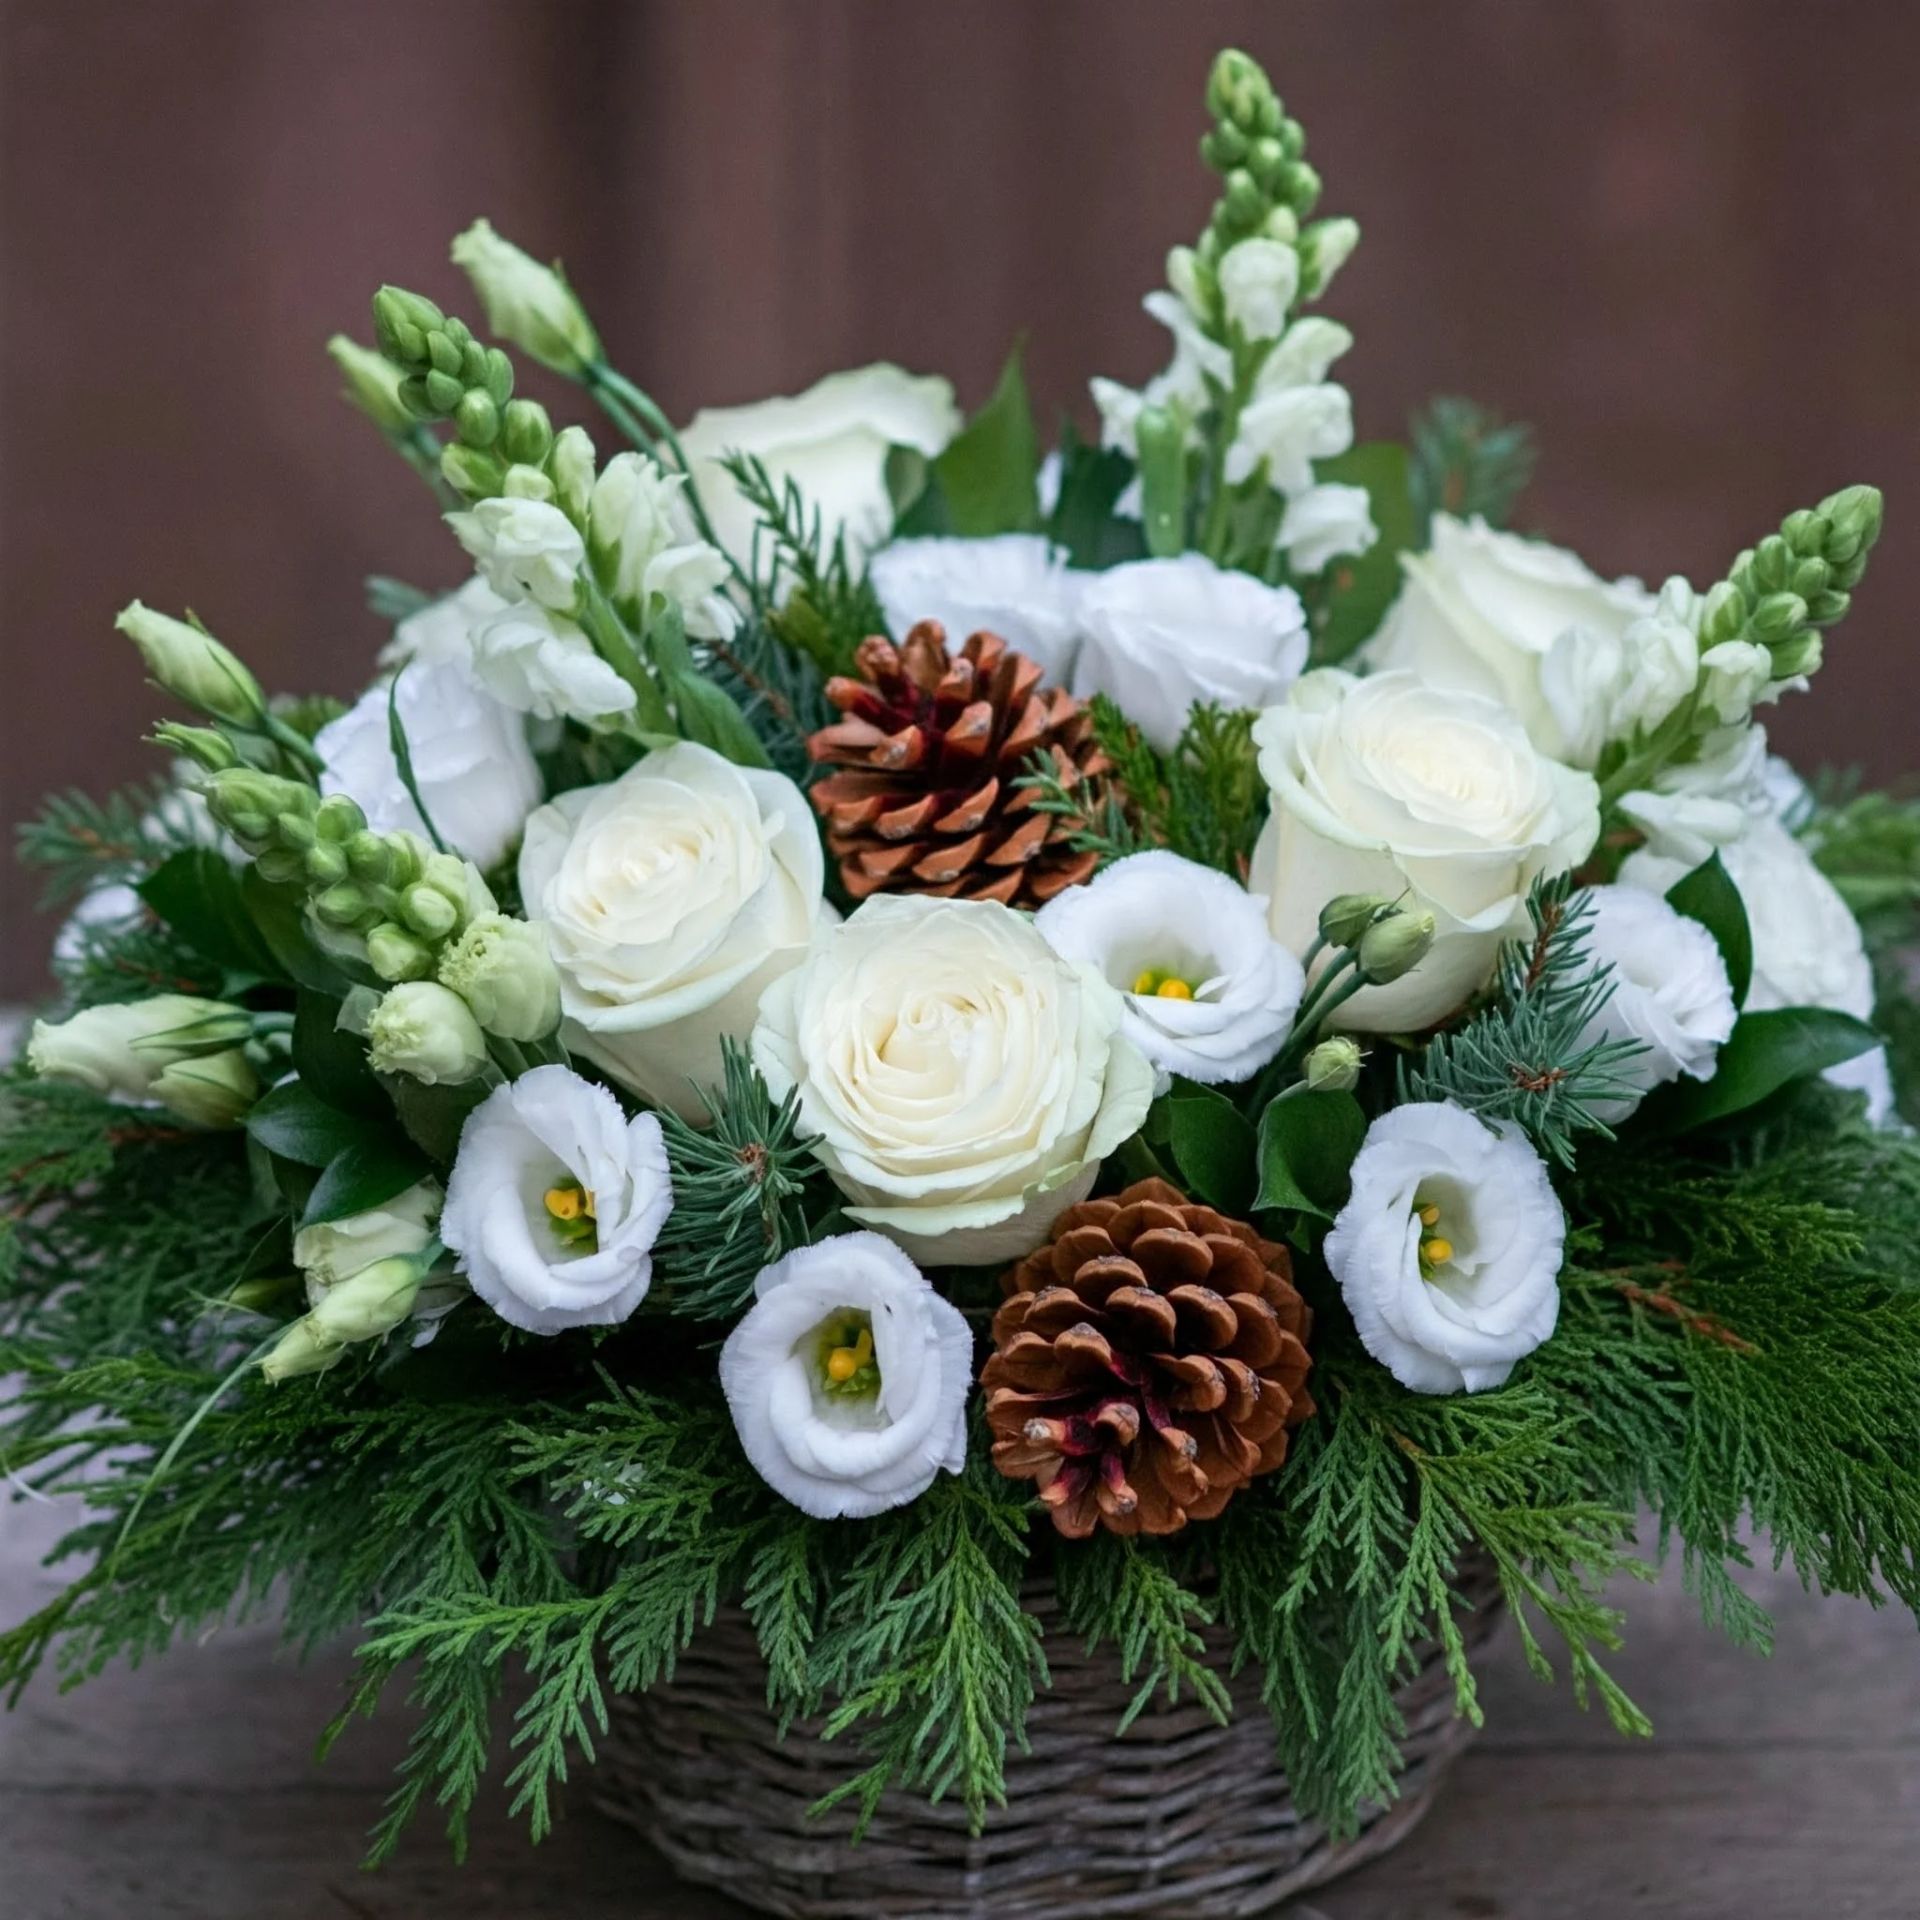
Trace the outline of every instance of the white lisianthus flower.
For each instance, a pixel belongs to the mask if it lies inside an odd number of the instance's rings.
[[[1543,749],[1575,765],[1591,769],[1607,743],[1630,738],[1638,728],[1650,731],[1688,696],[1701,674],[1698,634],[1701,602],[1685,579],[1674,576],[1663,585],[1652,610],[1618,630],[1575,626],[1556,634],[1539,666],[1540,691],[1554,722],[1553,730],[1534,736]]]
[[[481,618],[471,633],[473,673],[487,692],[507,707],[547,720],[574,719],[590,725],[608,723],[636,706],[636,692],[596,651],[584,631],[570,618],[526,601],[508,604]]]
[[[360,805],[375,831],[405,830],[426,838],[427,826],[401,774],[392,747],[389,697],[399,713],[419,794],[443,840],[485,869],[496,865],[516,842],[526,817],[542,798],[542,781],[519,714],[484,692],[465,665],[450,662],[439,666],[415,664],[402,669],[396,695],[385,683],[369,689],[349,711],[320,730],[313,743],[323,762],[319,783],[323,794],[346,793]]]
[[[960,1473],[966,1454],[966,1402],[973,1375],[973,1340],[967,1322],[893,1242],[869,1232],[841,1235],[795,1251],[760,1273],[755,1285],[756,1303],[725,1340],[719,1376],[742,1444],[753,1466],[780,1496],[816,1519],[863,1518],[906,1504],[925,1492],[940,1472]]]
[[[1417,1102],[1393,1108],[1374,1121],[1353,1164],[1351,1194],[1327,1236],[1323,1251],[1366,1348],[1403,1386],[1425,1393],[1475,1392],[1501,1386],[1519,1360],[1549,1339],[1557,1323],[1565,1218],[1539,1155],[1516,1127],[1491,1127],[1452,1102]]]
[[[1300,265],[1297,249],[1289,243],[1262,237],[1251,237],[1234,243],[1218,261],[1218,281],[1226,318],[1249,341],[1276,339],[1284,330],[1288,313],[1299,287]]]
[[[1041,535],[1007,534],[983,539],[921,538],[897,541],[875,552],[867,570],[893,635],[902,636],[921,619],[939,620],[955,647],[977,630],[992,631],[1039,664],[1050,684],[1066,684],[1078,644],[1078,595],[1086,576],[1066,565],[1063,553]]]
[[[480,500],[470,510],[448,514],[445,520],[494,592],[509,600],[529,600],[554,612],[570,612],[578,597],[578,576],[585,559],[585,544],[580,532],[556,505],[506,495]]]
[[[1292,589],[1271,587],[1242,572],[1221,569],[1202,554],[1129,562],[1092,577],[1080,595],[1081,645],[1071,689],[1082,698],[1102,691],[1112,697],[1150,743],[1164,752],[1174,748],[1195,703],[1213,702],[1231,710],[1258,707],[1281,699],[1305,665],[1309,640],[1302,604]]]
[[[823,914],[824,858],[812,811],[794,783],[778,773],[737,767],[705,746],[683,743],[651,753],[615,783],[566,792],[530,818],[518,871],[528,914],[543,922],[560,977],[567,1043],[623,1084],[693,1120],[706,1114],[697,1089],[721,1083],[723,1038],[746,1039],[767,983],[800,963]]]
[[[1588,889],[1592,912],[1586,924],[1586,948],[1593,961],[1611,967],[1612,991],[1580,1038],[1583,1046],[1606,1040],[1637,1041],[1644,1051],[1622,1061],[1615,1072],[1644,1094],[1683,1075],[1700,1081],[1712,1078],[1720,1049],[1730,1036],[1738,1015],[1726,967],[1715,940],[1705,927],[1677,911],[1662,897],[1631,886],[1613,885]],[[1613,1125],[1639,1105],[1637,1098],[1594,1102],[1596,1115]]]
[[[804,965],[774,981],[762,1000],[751,1052],[777,1099],[798,1088],[802,1130],[817,1136],[816,1153],[848,1200],[848,1217],[881,1230],[918,1260],[970,1264],[1015,1259],[1041,1243],[1059,1213],[1089,1192],[1101,1160],[1138,1130],[1152,1098],[1154,1070],[1121,1032],[1124,1001],[1092,968],[1056,957],[1027,916],[990,902],[884,895],[870,898],[842,926],[822,933]]]
[[[637,452],[623,452],[606,463],[592,489],[587,549],[610,596],[632,625],[643,625],[651,598],[659,594],[679,609],[688,635],[709,640],[729,640],[739,625],[739,612],[721,591],[730,572],[725,556],[698,536],[683,494],[685,475],[669,474]]]
[[[1270,898],[1272,932],[1290,950],[1302,954],[1316,937],[1320,908],[1342,894],[1378,894],[1434,913],[1437,937],[1423,959],[1398,979],[1362,990],[1332,1015],[1339,1026],[1361,1030],[1414,1030],[1444,1019],[1485,982],[1504,940],[1525,929],[1525,900],[1535,879],[1578,866],[1599,836],[1598,790],[1592,778],[1547,759],[1534,748],[1515,716],[1496,700],[1431,687],[1409,672],[1382,673],[1363,681],[1335,669],[1302,677],[1285,704],[1266,711],[1253,727],[1261,772],[1272,794],[1272,810],[1254,851],[1249,887]]]
[[[451,259],[468,273],[485,309],[490,330],[552,370],[572,378],[602,358],[600,341],[583,307],[557,268],[546,266],[495,232],[486,219],[479,219],[452,241]]]
[[[1364,554],[1379,537],[1372,515],[1370,495],[1363,486],[1326,482],[1313,485],[1288,501],[1276,540],[1294,574],[1302,578],[1317,575],[1337,558]]]
[[[1655,611],[1655,599],[1638,580],[1605,581],[1568,550],[1494,530],[1478,517],[1466,522],[1437,513],[1428,553],[1403,555],[1404,584],[1364,655],[1373,668],[1410,670],[1435,685],[1497,698],[1516,712],[1537,746],[1557,758],[1569,759],[1575,741],[1542,687],[1542,667],[1559,636],[1573,632],[1575,653],[1562,661],[1560,680],[1571,681],[1582,649],[1605,648],[1611,689],[1629,625]],[[1573,731],[1584,745],[1590,735],[1582,713]]]
[[[722,464],[723,456],[736,452],[759,459],[777,491],[791,479],[820,518],[825,544],[843,535],[849,558],[856,567],[889,530],[894,516],[884,474],[889,450],[900,445],[931,459],[942,451],[959,430],[961,419],[950,382],[938,376],[916,376],[886,362],[827,376],[798,396],[699,412],[679,436],[695,486],[719,542],[742,566],[750,565],[757,517]]]
[[[427,1085],[458,1084],[475,1078],[489,1062],[485,1036],[465,1002],[448,988],[434,981],[414,980],[391,986],[371,1012],[367,1028],[370,1062],[378,1071],[407,1075]]]
[[[549,1335],[575,1328],[620,1324],[640,1305],[651,1285],[653,1247],[674,1203],[660,1120],[648,1112],[627,1120],[612,1093],[561,1066],[544,1066],[495,1089],[466,1119],[449,1179],[439,1232],[475,1293],[508,1323],[530,1333]]]
[[[300,1229],[293,1238],[293,1261],[303,1274],[310,1306],[317,1307],[329,1292],[364,1269],[385,1260],[421,1254],[433,1240],[442,1197],[438,1183],[430,1180],[416,1184],[382,1205],[347,1218]]]
[[[1244,1081],[1275,1056],[1290,1028],[1305,985],[1300,961],[1274,940],[1267,924],[1267,904],[1221,873],[1161,849],[1115,861],[1086,885],[1065,889],[1035,915],[1036,928],[1061,958],[1091,966],[1125,998],[1122,1032],[1163,1076],[1177,1073],[1204,1084]]]
[[[1647,850],[1675,863],[1675,873],[1689,871],[1703,862],[1712,852],[1742,838],[1754,822],[1768,817],[1766,732],[1762,726],[1742,725],[1716,729],[1702,739],[1692,760],[1664,767],[1655,775],[1651,786],[1621,795],[1618,812],[1645,834]]]

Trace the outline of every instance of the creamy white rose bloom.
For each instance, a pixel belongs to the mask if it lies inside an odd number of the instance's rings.
[[[1122,1031],[1163,1076],[1178,1073],[1205,1084],[1245,1080],[1272,1059],[1284,1041],[1302,997],[1304,978],[1299,960],[1274,940],[1267,924],[1267,903],[1221,873],[1161,849],[1117,860],[1087,884],[1065,889],[1039,911],[1034,924],[1053,950],[1065,959],[1091,966],[1125,997]]]
[[[588,546],[597,571],[616,605],[635,624],[642,624],[652,596],[660,595],[680,610],[687,633],[699,639],[726,640],[738,629],[739,613],[721,590],[730,574],[725,556],[699,537],[683,494],[685,475],[669,474],[637,452],[623,452],[607,462],[592,488]]]
[[[1379,536],[1371,512],[1371,499],[1365,487],[1330,482],[1313,485],[1289,499],[1276,540],[1294,574],[1303,577],[1316,575],[1337,558],[1365,553]]]
[[[1715,850],[1741,838],[1753,822],[1768,816],[1766,781],[1767,747],[1765,729],[1753,724],[1716,729],[1701,740],[1694,760],[1661,769],[1650,788],[1629,791],[1617,802],[1620,813],[1645,834],[1648,849],[1658,856],[1675,861],[1677,871],[1688,871],[1702,863]]]
[[[318,781],[323,794],[346,793],[360,805],[374,831],[404,830],[426,837],[428,828],[402,776],[391,745],[390,696],[404,728],[415,782],[433,823],[445,841],[484,869],[497,864],[515,843],[526,817],[542,798],[542,783],[521,715],[486,693],[464,663],[429,665],[417,661],[402,669],[396,696],[385,683],[369,689],[349,711],[320,730],[313,743],[324,764]]]
[[[1535,736],[1542,748],[1575,765],[1592,768],[1608,742],[1629,739],[1638,728],[1650,731],[1687,697],[1701,675],[1698,636],[1700,601],[1684,578],[1676,576],[1665,582],[1651,610],[1618,630],[1577,625],[1563,630],[1551,641],[1539,668],[1540,690],[1555,726]]]
[[[545,265],[496,233],[486,219],[479,219],[452,241],[451,259],[469,275],[485,309],[490,330],[546,366],[571,378],[601,359],[601,346],[590,320],[560,271]]]
[[[328,1292],[365,1268],[387,1259],[420,1254],[433,1240],[442,1197],[438,1184],[430,1180],[418,1183],[382,1205],[344,1219],[300,1229],[293,1238],[292,1258],[304,1277],[310,1306],[318,1306]]]
[[[902,636],[919,620],[939,620],[955,648],[977,630],[991,631],[1040,664],[1049,683],[1065,685],[1078,647],[1078,593],[1087,576],[1066,566],[1064,553],[1041,535],[1009,534],[980,539],[922,538],[897,541],[875,552],[867,570],[893,635]]]
[[[778,773],[737,767],[706,747],[683,743],[649,754],[616,783],[564,793],[529,819],[518,870],[528,914],[544,922],[560,977],[567,1044],[646,1097],[697,1121],[707,1113],[696,1089],[721,1083],[723,1038],[746,1039],[766,984],[801,961],[823,914],[824,858],[813,813],[794,783]]]
[[[1080,595],[1081,644],[1071,689],[1082,698],[1102,691],[1113,698],[1150,743],[1165,752],[1177,743],[1193,704],[1211,701],[1231,710],[1258,707],[1280,699],[1304,667],[1309,641],[1303,608],[1292,589],[1272,587],[1246,574],[1220,568],[1202,554],[1128,562],[1091,577]]]
[[[732,452],[761,460],[776,490],[794,480],[812,511],[818,511],[828,546],[843,533],[850,558],[857,566],[892,525],[893,510],[884,475],[889,449],[904,446],[930,459],[940,453],[959,430],[961,419],[950,382],[938,376],[916,376],[886,362],[827,376],[798,396],[699,412],[679,436],[702,505],[722,546],[743,566],[750,563],[758,519],[721,463]]]
[[[755,1304],[727,1338],[720,1357],[720,1381],[748,1460],[777,1493],[815,1519],[862,1518],[905,1504],[921,1495],[941,1472],[960,1473],[966,1454],[966,1400],[973,1376],[973,1341],[967,1322],[893,1242],[871,1232],[841,1235],[795,1251],[761,1272],[755,1284]]]
[[[660,1120],[649,1112],[627,1120],[612,1093],[563,1067],[545,1065],[495,1089],[465,1121],[438,1230],[476,1294],[509,1324],[538,1335],[621,1323],[641,1304],[652,1282],[651,1251],[674,1203]]]
[[[1288,313],[1299,287],[1300,266],[1297,248],[1285,242],[1253,236],[1233,244],[1219,260],[1218,278],[1226,319],[1249,340],[1274,340],[1284,331]]]
[[[1092,968],[1057,958],[1026,916],[994,903],[883,894],[867,900],[843,925],[822,933],[805,965],[776,979],[762,1000],[751,1052],[778,1099],[798,1088],[802,1128],[817,1138],[816,1152],[848,1200],[848,1217],[879,1229],[919,1260],[969,1264],[1015,1259],[1040,1243],[1061,1211],[1089,1192],[1101,1160],[1138,1130],[1153,1095],[1154,1070],[1120,1031],[1125,1003]]]
[[[1599,831],[1598,790],[1592,778],[1540,755],[1511,711],[1481,695],[1433,688],[1408,672],[1383,673],[1363,681],[1334,669],[1302,677],[1285,704],[1264,712],[1253,730],[1273,808],[1254,850],[1249,886],[1270,899],[1273,934],[1290,950],[1303,954],[1316,937],[1320,909],[1340,894],[1376,893],[1434,913],[1437,931],[1431,950],[1403,977],[1356,994],[1332,1016],[1340,1026],[1362,1030],[1414,1030],[1444,1018],[1486,982],[1504,940],[1525,929],[1525,900],[1535,879],[1574,868],[1591,850]]]
[[[578,596],[578,576],[585,559],[585,544],[580,532],[556,505],[506,495],[478,501],[470,510],[448,514],[445,520],[494,592],[509,600],[530,600],[557,613],[571,610]]]
[[[1705,926],[1679,913],[1663,897],[1632,886],[1616,885],[1588,889],[1591,906],[1585,937],[1589,956],[1612,969],[1612,992],[1582,1035],[1582,1045],[1607,1040],[1637,1041],[1644,1050],[1620,1062],[1615,1073],[1644,1094],[1683,1075],[1700,1080],[1710,1079],[1737,1017],[1730,981],[1718,946]],[[1612,1125],[1638,1106],[1637,1098],[1592,1103],[1598,1116]]]
[[[1543,664],[1558,637],[1573,630],[1582,646],[1623,646],[1627,627],[1655,609],[1655,599],[1638,580],[1605,581],[1568,550],[1494,530],[1478,517],[1466,522],[1436,513],[1429,552],[1402,556],[1405,583],[1366,650],[1366,660],[1376,668],[1411,670],[1435,685],[1494,697],[1517,712],[1537,746],[1556,757],[1567,757],[1569,737],[1540,683]]]
[[[1353,1165],[1351,1195],[1327,1236],[1323,1251],[1365,1346],[1405,1387],[1424,1393],[1476,1392],[1503,1385],[1517,1361],[1549,1339],[1557,1323],[1565,1218],[1540,1157],[1517,1127],[1492,1128],[1453,1102],[1416,1102],[1393,1108],[1372,1123]]]
[[[507,604],[480,619],[471,634],[473,672],[485,690],[504,705],[545,720],[575,719],[587,724],[606,723],[634,709],[636,692],[596,651],[584,631],[569,617],[525,601]]]

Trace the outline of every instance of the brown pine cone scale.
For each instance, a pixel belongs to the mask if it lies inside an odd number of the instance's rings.
[[[836,676],[824,691],[842,717],[809,739],[811,757],[834,768],[810,789],[844,884],[856,901],[882,889],[1035,906],[1091,876],[1097,856],[1070,846],[1074,822],[1034,809],[1031,794],[1017,784],[1035,753],[1047,752],[1068,789],[1107,770],[1085,709],[1063,690],[1041,688],[1042,669],[996,635],[976,632],[954,656],[938,622],[923,621],[897,646],[881,635],[864,640],[856,655],[857,676]]]
[[[1010,1271],[993,1329],[996,1348],[981,1374],[996,1466],[1007,1477],[1033,1480],[1060,1533],[1080,1539],[1101,1525],[1119,1534],[1165,1534],[1218,1514],[1240,1486],[1284,1462],[1291,1431],[1314,1410],[1306,1387],[1311,1311],[1292,1284],[1288,1251],[1158,1181],[1148,1179],[1115,1196],[1081,1203],[1063,1213],[1051,1241]]]

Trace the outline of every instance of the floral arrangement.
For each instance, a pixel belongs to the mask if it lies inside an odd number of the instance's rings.
[[[1465,1560],[1490,1561],[1542,1673],[1558,1662],[1627,1731],[1648,1723],[1605,1670],[1646,1509],[1715,1623],[1763,1646],[1768,1622],[1738,1584],[1752,1524],[1820,1587],[1920,1603],[1920,1156],[1895,1104],[1920,1093],[1903,951],[1920,897],[1920,806],[1797,776],[1767,751],[1766,710],[1806,689],[1869,567],[1881,497],[1855,485],[1790,514],[1705,587],[1611,579],[1508,524],[1532,460],[1525,433],[1462,401],[1439,401],[1401,442],[1355,444],[1340,322],[1318,311],[1354,245],[1263,72],[1228,52],[1207,86],[1213,214],[1146,301],[1172,352],[1143,387],[1093,381],[1101,433],[1042,452],[1016,358],[970,420],[945,381],[879,365],[679,426],[617,370],[573,288],[480,222],[453,244],[493,339],[417,292],[378,292],[374,347],[332,342],[347,394],[427,486],[472,574],[446,593],[372,583],[392,636],[362,696],[274,698],[203,624],[131,604],[118,622],[184,719],[156,727],[174,769],[155,789],[54,802],[21,843],[71,913],[54,955],[59,997],[0,1094],[0,1457],[17,1493],[78,1493],[72,1585],[0,1640],[0,1680],[16,1691],[50,1653],[71,1681],[277,1599],[295,1645],[355,1629],[362,1663],[343,1726],[407,1673],[420,1722],[378,1851],[429,1801],[462,1833],[509,1677],[525,1669],[507,1765],[536,1832],[616,1691],[648,1687],[725,1603],[751,1613],[774,1706],[846,1736],[853,1802],[905,1785],[986,1813],[1047,1667],[1029,1576],[1138,1689],[1229,1710],[1200,1633],[1221,1630],[1259,1672],[1299,1798],[1338,1830],[1395,1789],[1398,1683],[1437,1641],[1464,1715],[1479,1715],[1456,1604]],[[618,451],[517,393],[516,354],[573,383]]]

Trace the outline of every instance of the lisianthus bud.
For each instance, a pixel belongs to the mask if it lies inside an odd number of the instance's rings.
[[[1358,939],[1357,952],[1360,973],[1372,984],[1387,984],[1410,972],[1431,949],[1438,927],[1433,912],[1423,910],[1416,912],[1396,911],[1372,924]]]
[[[407,1319],[419,1294],[424,1274],[417,1257],[397,1256],[376,1262],[326,1290],[307,1318],[315,1332],[328,1341],[348,1344],[382,1338]]]
[[[167,722],[157,725],[151,737],[155,744],[192,761],[207,772],[223,771],[237,765],[238,754],[229,738],[216,729]]]
[[[368,1024],[370,1063],[379,1071],[406,1074],[429,1085],[461,1083],[477,1076],[488,1060],[483,1032],[463,1000],[439,983],[421,980],[398,984],[382,997]]]
[[[495,912],[478,917],[442,956],[438,972],[439,981],[464,1000],[484,1030],[514,1041],[535,1041],[555,1031],[560,1021],[560,981],[542,928]]]
[[[251,1018],[244,1010],[224,1003],[180,995],[161,995],[144,1000],[89,1008],[60,1023],[35,1022],[27,1049],[27,1066],[38,1075],[74,1082],[97,1093],[142,1099],[154,1096],[156,1080],[172,1065],[244,1040],[251,1031]]]
[[[344,1358],[347,1350],[345,1345],[325,1337],[313,1326],[311,1316],[304,1316],[288,1327],[277,1344],[261,1361],[262,1376],[271,1384],[277,1385],[289,1379],[327,1370]]]
[[[483,303],[491,330],[555,371],[574,378],[602,357],[598,336],[580,303],[557,268],[546,267],[495,232],[483,218],[453,240],[450,257],[468,273]]]
[[[212,1055],[181,1060],[166,1067],[154,1080],[150,1091],[177,1116],[190,1124],[208,1128],[224,1128],[240,1124],[258,1097],[260,1089],[257,1075],[242,1050],[235,1048]]]
[[[399,395],[400,370],[385,355],[365,347],[343,334],[334,334],[327,343],[327,351],[339,368],[343,379],[342,395],[387,435],[408,433],[414,420]]]
[[[189,623],[152,611],[136,600],[128,605],[116,619],[116,628],[135,642],[155,683],[185,703],[215,718],[246,728],[258,728],[267,716],[264,695],[253,675],[233,654],[210,635]]]
[[[1309,1052],[1303,1064],[1306,1083],[1311,1090],[1317,1092],[1347,1091],[1356,1085],[1363,1054],[1357,1042],[1345,1035],[1336,1035],[1320,1043]]]
[[[1353,946],[1376,920],[1393,909],[1393,897],[1371,893],[1340,895],[1329,901],[1320,911],[1318,925],[1320,937],[1328,946],[1340,948]]]

